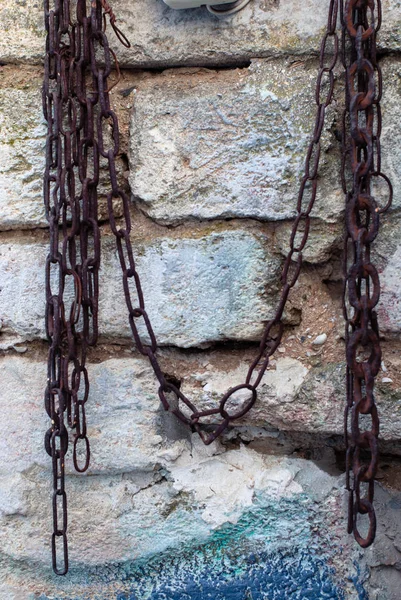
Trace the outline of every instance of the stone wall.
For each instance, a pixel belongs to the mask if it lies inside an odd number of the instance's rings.
[[[155,377],[130,337],[115,246],[101,197],[102,251],[99,346],[89,354],[91,394],[87,409],[92,450],[92,464],[86,475],[77,475],[68,461],[70,572],[66,579],[53,577],[50,566],[51,466],[42,441],[48,422],[43,405],[47,346],[44,329],[44,268],[49,237],[42,202],[45,126],[40,106],[44,37],[41,0],[3,0],[0,9],[0,331],[1,366],[0,471],[0,598],[14,600],[43,599],[245,599],[330,598],[396,600],[401,583],[401,288],[399,275],[401,266],[401,160],[401,1],[383,0],[384,19],[379,41],[384,79],[382,149],[384,170],[394,182],[394,206],[384,217],[373,255],[383,281],[379,313],[384,361],[377,383],[382,455],[376,486],[378,533],[375,545],[363,552],[346,533],[343,426],[345,364],[341,294],[341,255],[343,228],[343,197],[338,176],[342,74],[338,72],[336,97],[324,130],[320,188],[301,278],[290,297],[283,340],[261,384],[257,405],[219,440],[207,448],[159,405]],[[120,180],[132,194],[133,243],[148,309],[160,347],[159,354],[164,370],[180,380],[184,391],[200,406],[212,407],[229,387],[241,383],[255,355],[263,326],[275,309],[279,292],[278,278],[286,251],[304,157],[314,119],[314,89],[319,41],[324,29],[328,2],[317,0],[253,0],[236,16],[218,20],[204,9],[173,11],[160,0],[117,0],[112,4],[133,47],[122,50],[110,33],[124,76],[110,94],[121,124],[122,142],[118,165]],[[324,344],[313,343],[325,333]]]

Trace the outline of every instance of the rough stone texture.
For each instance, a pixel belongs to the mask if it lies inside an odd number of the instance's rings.
[[[345,392],[345,365],[332,363],[321,367],[312,367],[303,361],[289,358],[278,358],[272,368],[268,370],[263,380],[258,393],[259,400],[247,416],[238,421],[238,425],[268,426],[280,431],[292,431],[329,436],[342,435]],[[234,369],[223,372],[213,364],[208,365],[207,370],[201,368],[195,376],[202,381],[203,390],[195,389],[190,396],[197,406],[210,408],[216,406],[223,395],[229,388],[244,381],[250,361],[244,361]],[[396,442],[401,440],[401,390],[379,384],[377,399],[380,406],[381,430],[381,440]],[[241,408],[247,395],[235,397],[230,406],[230,411],[235,412]]]
[[[23,229],[47,226],[43,202],[43,182],[45,142],[47,129],[42,112],[42,104],[41,89],[43,77],[42,69],[30,67],[18,67],[0,66],[0,230]],[[103,166],[100,173],[99,198],[99,217],[105,219],[107,212],[105,194],[109,189],[106,170]],[[127,102],[120,95],[116,100],[116,107],[119,111],[120,120],[124,132],[124,119]],[[125,168],[121,155],[117,160],[119,184],[126,189]],[[125,151],[126,137],[123,132],[121,143],[121,152]],[[118,207],[115,216],[120,216]]]
[[[162,410],[157,392],[158,386],[150,365],[144,358],[132,357],[126,349],[119,357],[89,365],[91,388],[88,410],[89,434],[92,441],[93,457],[89,473],[95,475],[138,470],[152,472],[160,460],[175,460],[183,448],[173,440],[188,438],[188,432],[174,417]],[[260,387],[257,403],[246,417],[237,422],[239,427],[264,427],[268,431],[300,432],[329,437],[342,435],[342,418],[345,394],[343,365],[309,368],[301,362],[290,358],[282,358],[267,372]],[[26,472],[37,465],[42,467],[48,463],[42,445],[47,418],[42,408],[43,390],[46,384],[46,365],[43,355],[39,363],[36,355],[29,351],[24,357],[6,356],[1,359],[5,394],[3,410],[10,415],[12,426],[10,431],[10,420],[2,423],[1,470],[3,476],[10,471],[14,474]],[[225,368],[215,353],[193,353],[190,361],[175,351],[173,356],[168,352],[161,352],[161,363],[169,374],[173,370],[177,377],[184,374],[183,391],[198,407],[207,408],[215,407],[223,394],[231,387],[243,381],[250,353],[245,354],[246,361],[234,356],[236,369]],[[384,441],[399,442],[401,438],[400,417],[400,388],[386,394],[386,387],[378,385],[381,425],[381,436]],[[238,397],[227,410],[239,409],[245,397]],[[25,398],[29,400],[26,412],[20,410]],[[171,433],[172,448],[164,447]],[[207,421],[215,423],[216,416]],[[6,435],[9,430],[12,437]]]
[[[341,313],[341,277],[342,199],[337,180],[340,101],[330,109],[323,142],[321,190],[299,283],[291,293],[283,340],[263,379],[255,408],[225,433],[222,440],[207,448],[161,406],[150,365],[132,349],[114,243],[105,222],[101,287],[101,343],[88,357],[91,387],[87,413],[93,460],[86,476],[74,474],[69,453],[67,468],[71,570],[66,579],[52,577],[50,563],[51,497],[51,461],[43,449],[43,435],[49,425],[42,402],[47,369],[44,336],[44,263],[48,245],[42,202],[44,128],[40,98],[43,49],[42,2],[34,0],[3,0],[0,10],[0,63],[15,63],[0,67],[0,349],[0,375],[0,599],[9,600],[145,600],[306,600],[398,600],[401,581],[401,471],[400,268],[400,84],[401,12],[400,0],[383,1],[384,21],[379,43],[393,53],[383,59],[383,171],[391,177],[395,188],[394,209],[384,218],[371,254],[383,280],[379,316],[384,360],[375,387],[381,421],[380,440],[381,455],[375,488],[378,534],[374,546],[362,552],[345,532],[343,409],[344,403],[344,330]],[[264,321],[270,317],[277,297],[279,268],[286,251],[305,148],[312,126],[316,55],[328,2],[255,0],[238,16],[219,21],[203,10],[171,12],[161,0],[114,1],[113,6],[134,42],[132,50],[118,50],[123,66],[184,67],[144,73],[125,70],[112,95],[123,135],[117,173],[121,184],[132,184],[132,236],[147,307],[162,347],[159,351],[162,370],[180,380],[182,388],[199,407],[214,407],[227,389],[242,382],[255,354]],[[237,393],[225,408],[236,412],[246,400],[245,393]],[[107,220],[102,197],[108,182],[101,177],[101,219]],[[207,431],[216,426],[215,416],[201,423]]]
[[[328,4],[319,0],[306,0],[300,5],[299,0],[252,0],[244,10],[232,17],[220,20],[208,13],[205,8],[182,11],[171,10],[160,0],[137,0],[131,3],[124,0],[114,0],[113,7],[123,29],[133,45],[129,50],[120,48],[115,38],[111,35],[113,46],[117,48],[122,65],[140,67],[198,65],[219,65],[243,63],[251,58],[282,54],[299,54],[316,53],[325,27]],[[42,62],[44,39],[42,5],[38,0],[26,0],[18,2],[11,0],[3,0],[0,12],[0,60],[6,62]],[[381,47],[398,51],[401,46],[400,0],[383,0],[384,21],[380,36]]]
[[[52,582],[48,577],[50,486],[49,481],[50,460],[40,449],[45,422],[41,408],[45,366],[28,358],[8,357],[1,361],[4,368],[2,410],[9,417],[2,425],[0,461],[1,490],[0,547],[7,576],[2,589],[8,591],[19,578],[20,567],[29,570],[16,598],[50,597],[71,598],[92,597],[131,587],[130,598],[139,598],[157,584],[147,576],[147,565],[155,566],[173,553],[180,557],[181,578],[172,577],[172,598],[186,582],[189,554],[195,552],[203,563],[219,541],[237,548],[237,553],[228,552],[226,559],[245,568],[242,575],[251,587],[263,584],[264,571],[249,579],[250,555],[259,556],[260,568],[268,569],[273,563],[281,578],[270,580],[271,597],[279,599],[277,586],[294,592],[311,588],[312,598],[324,597],[317,594],[331,589],[331,598],[357,598],[367,574],[356,572],[353,562],[357,554],[350,540],[344,534],[343,477],[338,475],[333,456],[328,455],[315,464],[307,460],[262,454],[243,446],[229,450],[216,443],[205,449],[196,437],[188,438],[179,425],[172,429],[150,383],[150,369],[143,359],[111,359],[90,367],[93,384],[90,405],[89,431],[94,459],[87,476],[78,477],[69,472],[71,574],[69,578]],[[377,545],[367,553],[362,565],[376,566],[376,582],[382,566],[400,564],[400,523],[396,517],[401,494],[378,486],[380,527]],[[227,550],[207,564],[219,586],[224,584],[217,572]],[[296,563],[303,557],[299,573],[288,574],[286,565],[291,556]],[[384,600],[395,598],[390,585],[387,594],[377,597]],[[207,582],[198,577],[199,593]],[[163,569],[156,587],[165,583]],[[103,575],[100,568],[108,566]]]
[[[164,236],[151,241],[141,240],[136,245],[137,267],[141,277],[149,315],[160,344],[171,344],[185,347],[223,340],[256,340],[260,338],[264,322],[271,318],[274,300],[271,288],[275,289],[280,261],[268,252],[268,236],[242,229],[229,228],[200,236],[192,235],[187,238],[170,239]],[[6,242],[1,245],[0,253],[2,280],[2,300],[1,317],[5,334],[17,335],[20,341],[44,338],[44,267],[47,250],[44,243],[18,243]],[[100,279],[99,324],[102,335],[131,337],[122,286],[121,271],[113,238],[104,242],[104,255]],[[141,333],[147,339],[143,322]]]
[[[250,68],[231,71],[169,71],[139,84],[135,97],[131,132],[130,181],[133,194],[143,201],[146,212],[160,222],[169,223],[189,218],[207,219],[219,217],[250,217],[258,219],[281,220],[294,216],[298,185],[314,118],[314,105],[311,101],[317,65],[274,60],[253,62]],[[325,197],[315,213],[330,221],[334,221],[342,206],[342,194],[328,173],[334,159],[328,154],[322,154],[322,171],[327,177],[321,196]],[[333,112],[328,115],[323,145],[329,151],[334,139],[328,132],[333,124]]]
[[[381,295],[378,310],[382,330],[389,336],[398,339],[401,326],[401,294],[399,272],[401,261],[401,249],[400,238],[401,222],[399,215],[395,216],[387,214],[383,219],[383,227],[376,247],[374,256],[379,264],[381,269]]]
[[[317,66],[315,62],[295,63],[287,60],[255,61],[251,67],[232,71],[170,70],[152,77],[127,74],[113,93],[113,103],[119,115],[122,134],[121,152],[126,152],[130,109],[134,105],[130,144],[130,183],[139,206],[152,218],[163,224],[186,220],[241,217],[278,221],[291,218],[294,214],[299,182],[314,116],[313,90]],[[34,68],[0,67],[0,230],[40,227],[46,226],[42,196],[43,159],[45,130],[40,103],[41,72]],[[322,222],[315,222],[311,231],[311,240],[306,249],[305,258],[313,263],[328,260],[334,249],[340,245],[343,197],[338,180],[338,143],[334,135],[338,127],[338,114],[333,110],[328,113],[322,153],[320,191],[314,213]],[[398,60],[383,61],[385,82],[383,104],[383,169],[396,183],[401,177],[401,163],[398,159],[401,85]],[[107,214],[102,195],[109,188],[103,171],[100,192],[100,213],[103,220]],[[283,250],[288,243],[289,227],[287,223],[278,233],[278,241]],[[394,209],[401,206],[401,187],[395,185]],[[120,181],[124,183],[126,174],[124,162],[120,157],[119,168]]]
[[[42,197],[42,181],[45,163],[44,151],[46,130],[41,111],[41,96],[40,92],[41,78],[41,73],[36,70],[31,69],[27,78],[27,72],[22,69],[22,73],[13,71],[12,83],[6,82],[6,69],[0,66],[0,204],[1,214],[0,229],[19,228],[27,224],[34,226],[45,224],[45,220]]]
[[[343,224],[342,219],[335,223],[327,223],[320,219],[311,219],[311,225],[307,242],[303,252],[303,257],[306,262],[317,265],[328,261],[338,254],[343,245]],[[275,230],[275,241],[283,256],[286,257],[289,250],[289,242],[291,235],[293,225],[292,221],[286,221],[277,226]],[[337,213],[337,216],[342,216],[342,210]]]
[[[207,219],[219,217],[249,217],[276,221],[293,217],[307,148],[315,118],[314,87],[317,70],[316,62],[292,62],[288,60],[253,61],[250,68],[231,71],[200,71],[176,70],[139,82],[135,97],[131,131],[130,180],[132,192],[142,201],[142,208],[153,218],[162,223],[171,223],[190,218]],[[323,149],[320,166],[321,177],[318,198],[313,214],[331,223],[343,215],[343,195],[338,176],[339,169],[338,142],[335,136],[340,128],[340,106],[334,104],[335,110],[328,112],[322,143]],[[399,62],[385,61],[383,67],[385,81],[383,103],[383,169],[396,183],[401,177],[399,155],[400,136],[397,125],[401,117]],[[401,189],[395,184],[394,208],[401,207]]]

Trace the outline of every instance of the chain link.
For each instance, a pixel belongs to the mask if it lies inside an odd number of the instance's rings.
[[[69,441],[67,425],[74,431],[73,448],[73,465],[80,474],[88,469],[90,461],[90,444],[87,436],[86,405],[89,395],[89,382],[86,361],[88,347],[96,345],[98,334],[98,315],[100,248],[100,231],[98,221],[98,192],[100,157],[106,157],[112,165],[111,176],[113,191],[117,189],[114,160],[118,152],[118,144],[106,152],[102,128],[105,120],[116,117],[111,113],[107,88],[107,79],[112,69],[112,56],[104,30],[106,13],[121,42],[129,43],[115,25],[116,18],[109,4],[103,0],[91,0],[89,9],[87,0],[44,0],[46,39],[45,72],[43,90],[43,110],[47,125],[46,162],[44,178],[44,204],[50,232],[50,246],[46,264],[46,331],[50,344],[48,360],[48,376],[45,394],[45,406],[52,424],[45,437],[45,448],[52,458],[53,474],[53,533],[52,540],[53,570],[61,576],[68,571],[67,520],[67,501],[65,489],[65,456]]]
[[[310,224],[310,214],[316,199],[321,148],[320,143],[327,108],[332,102],[334,79],[334,70],[338,55],[339,41],[336,29],[338,6],[338,0],[331,0],[326,31],[321,46],[319,72],[316,87],[316,120],[306,159],[304,175],[302,180],[297,203],[297,216],[294,223],[290,240],[290,249],[285,262],[281,278],[282,286],[281,298],[275,316],[266,326],[260,345],[258,354],[249,369],[244,383],[230,389],[222,398],[218,407],[209,410],[199,411],[183,391],[162,371],[156,356],[157,343],[145,305],[139,274],[136,269],[130,237],[131,224],[128,200],[122,190],[113,185],[108,197],[109,216],[111,228],[115,236],[122,273],[124,292],[129,315],[129,321],[138,352],[149,358],[159,384],[159,396],[165,410],[170,410],[177,418],[197,432],[205,444],[210,444],[234,421],[244,416],[253,406],[257,398],[257,389],[268,366],[270,357],[281,342],[283,331],[283,313],[290,290],[296,284],[302,264],[302,252],[307,242]],[[113,211],[113,199],[123,199],[123,224],[117,228]],[[212,433],[207,434],[202,427],[212,414],[221,420]],[[249,394],[240,407],[232,400],[233,395],[240,390],[248,390]],[[108,152],[111,182],[115,181],[114,153],[111,148]],[[141,321],[151,345],[144,345],[139,334],[139,325]],[[114,140],[118,140],[117,129],[117,118],[111,109],[108,114],[111,118],[114,131]]]
[[[380,171],[381,89],[381,72],[376,59],[376,34],[381,20],[380,5],[372,0],[347,0],[330,0],[327,24],[320,48],[319,69],[315,91],[316,115],[297,200],[297,212],[281,277],[282,290],[276,313],[266,326],[255,359],[250,366],[244,383],[229,389],[214,409],[199,411],[180,388],[179,381],[163,372],[156,356],[158,345],[147,311],[130,238],[131,222],[129,198],[118,182],[115,161],[119,154],[119,128],[117,116],[110,104],[108,80],[115,57],[105,33],[106,14],[120,42],[129,47],[128,40],[115,25],[115,16],[107,0],[82,0],[51,0],[44,0],[47,37],[43,94],[43,109],[48,128],[44,182],[44,204],[50,232],[50,246],[46,264],[46,329],[50,344],[45,405],[52,424],[45,437],[45,447],[53,460],[53,525],[52,548],[54,571],[61,576],[68,571],[67,524],[67,501],[65,489],[65,456],[70,441],[66,424],[74,431],[73,462],[77,471],[84,472],[89,468],[90,454],[85,408],[89,395],[89,380],[86,365],[87,348],[96,344],[98,333],[98,314],[100,247],[97,192],[101,159],[107,164],[110,184],[107,199],[110,228],[115,237],[129,322],[138,352],[149,359],[159,385],[158,393],[163,407],[200,435],[205,444],[210,444],[229,426],[248,412],[257,400],[257,389],[283,334],[283,314],[290,291],[298,281],[310,227],[310,215],[316,201],[322,136],[327,109],[331,105],[340,43],[336,29],[339,5],[342,25],[342,61],[347,74],[346,103],[343,119],[346,133],[343,137],[342,181],[346,199],[347,238],[345,260],[344,314],[347,324],[347,400],[345,433],[347,448],[347,485],[352,503],[349,529],[362,546],[368,546],[374,538],[373,484],[377,463],[377,439],[379,424],[373,394],[374,379],[380,367],[381,356],[375,307],[379,298],[380,289],[377,271],[370,261],[370,245],[377,235],[380,214],[391,205],[392,190],[390,180]],[[388,184],[389,200],[380,209],[370,193],[374,177]],[[366,540],[357,532],[357,514],[369,514],[370,529]],[[371,414],[371,431],[360,433],[359,414]],[[204,432],[210,416],[217,416],[218,422],[212,434]],[[370,356],[366,361],[358,362],[360,348],[370,348]],[[244,390],[250,393],[240,406],[233,395]],[[363,450],[369,450],[372,458],[369,464],[362,463]],[[361,484],[368,484],[367,496],[361,497]],[[122,205],[122,217],[116,218],[115,208]],[[146,333],[146,345],[138,332],[142,328]],[[351,417],[351,436],[348,432],[348,422]]]
[[[381,155],[380,151],[382,76],[377,60],[376,35],[381,23],[381,0],[347,0],[345,4],[341,1],[342,42],[342,58],[346,73],[346,102],[343,117],[344,132],[343,139],[342,181],[346,200],[346,232],[343,270],[344,274],[344,288],[343,305],[346,324],[347,396],[344,425],[346,449],[346,488],[349,493],[348,533],[353,533],[358,543],[365,548],[372,544],[376,529],[376,518],[373,506],[374,482],[378,460],[379,419],[374,394],[374,382],[381,365],[381,351],[376,308],[380,295],[380,284],[377,270],[371,261],[371,244],[378,235],[380,214],[390,207],[392,199],[392,188],[390,180],[381,171]],[[388,198],[383,208],[379,207],[371,192],[376,179],[381,179],[388,187]],[[358,522],[359,515],[368,514],[369,527],[365,536],[360,533]],[[369,415],[371,423],[370,430],[361,432],[360,415]]]

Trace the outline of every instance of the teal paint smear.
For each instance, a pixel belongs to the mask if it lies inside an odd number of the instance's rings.
[[[54,600],[164,600],[345,600],[345,594],[341,580],[330,565],[330,557],[342,550],[333,544],[322,517],[322,506],[314,503],[302,494],[294,498],[277,500],[258,494],[252,506],[245,510],[242,516],[236,524],[227,523],[212,533],[206,543],[183,546],[136,561],[94,568],[82,567],[70,575],[82,584],[83,580],[98,590],[89,595],[69,596],[50,596]],[[358,572],[351,580],[360,600],[368,599]],[[41,595],[37,600],[51,600],[47,596]],[[312,532],[321,523],[317,535]]]

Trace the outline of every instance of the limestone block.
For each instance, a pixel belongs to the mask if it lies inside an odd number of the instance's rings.
[[[138,490],[136,473],[128,473],[106,477],[69,477],[67,482],[69,495],[69,530],[71,577],[53,583],[49,575],[50,473],[31,471],[24,491],[25,511],[0,516],[2,530],[0,541],[3,557],[2,572],[8,563],[22,560],[29,572],[36,565],[36,573],[29,578],[31,591],[50,593],[56,584],[58,597],[76,598],[78,594],[91,593],[90,585],[96,583],[96,570],[114,564],[114,580],[121,585],[120,568],[133,569],[142,562],[159,559],[185,548],[191,551],[197,546],[212,542],[227,530],[245,529],[237,544],[246,548],[253,533],[258,534],[259,542],[286,553],[293,547],[292,537],[297,530],[297,545],[301,551],[306,543],[316,539],[316,529],[326,537],[329,521],[341,519],[341,508],[338,504],[337,477],[330,476],[310,462],[261,456],[251,450],[233,450],[210,457],[196,453],[193,459],[187,447],[181,457],[182,466],[172,465],[165,473],[169,480],[149,481]],[[318,505],[305,494],[306,489],[296,481],[304,469],[303,479],[312,472],[317,482],[327,490],[322,503]],[[221,522],[210,521],[209,514],[220,515]],[[269,516],[268,524],[261,519],[263,507]],[[7,581],[19,580],[17,569]],[[340,536],[333,530],[336,547]],[[324,540],[318,549],[323,552],[326,545]],[[246,527],[244,522],[250,517],[252,522]],[[103,584],[114,585],[106,579]]]
[[[145,67],[181,65],[229,65],[243,63],[251,58],[283,54],[307,54],[318,50],[327,19],[328,3],[317,0],[306,0],[301,4],[296,0],[252,0],[245,9],[233,16],[223,19],[218,19],[207,12],[205,8],[180,11],[172,10],[161,0],[138,0],[134,1],[115,0],[112,5],[121,27],[131,41],[131,50],[120,47],[114,35],[110,33],[111,45],[117,49],[122,64],[131,67]],[[0,12],[0,60],[6,62],[40,62],[43,56],[44,40],[43,13],[42,3],[35,0],[19,1],[3,0]],[[384,18],[379,40],[380,47],[399,51],[401,44],[401,26],[398,0],[384,0],[383,5]]]
[[[46,126],[42,114],[41,91],[41,72],[37,69],[10,69],[0,66],[0,229],[5,229],[44,226],[47,222],[45,218],[43,203],[42,181],[45,165],[45,148]]]
[[[42,113],[42,99],[41,92],[43,76],[42,70],[35,67],[15,66],[0,66],[0,231],[14,229],[27,229],[47,226],[43,201],[43,176],[45,165],[45,146],[47,126]],[[107,216],[107,207],[105,196],[110,188],[107,169],[102,158],[99,187],[99,216],[103,221]],[[120,149],[124,152],[125,136],[125,105],[122,96],[118,96],[115,106],[119,111],[122,132]],[[125,169],[121,156],[117,156],[117,165],[119,184],[126,189]],[[120,207],[116,207],[116,216],[120,215]]]
[[[307,241],[302,254],[305,262],[315,264],[324,263],[332,260],[334,254],[343,248],[344,227],[341,220],[334,223],[328,223],[320,219],[311,219],[311,223]],[[276,243],[285,258],[289,251],[289,246],[293,225],[293,220],[281,223],[276,227],[275,234]],[[339,216],[343,214],[341,208],[338,213]]]
[[[190,233],[187,237],[175,238],[162,237],[151,240],[138,240],[134,249],[148,312],[159,343],[187,347],[223,340],[256,340],[260,337],[264,322],[272,317],[280,261],[268,249],[268,236],[257,231],[248,231],[242,228],[229,227],[206,233]],[[17,335],[21,341],[44,338],[44,267],[48,244],[31,242],[28,237],[23,243],[3,242],[0,250],[2,287],[1,291],[3,334]],[[104,336],[131,337],[123,293],[121,272],[113,238],[109,237],[104,240],[104,247],[100,280],[100,312],[99,327]],[[141,335],[146,339],[144,323],[139,323]]]
[[[119,358],[111,358],[98,363],[89,362],[90,394],[87,407],[88,433],[91,440],[92,458],[89,475],[99,475],[138,471],[151,474],[161,465],[176,461],[190,432],[174,417],[162,409],[158,395],[158,383],[148,362],[143,358],[136,358],[123,352]],[[345,394],[345,365],[328,365],[314,369],[292,358],[278,359],[275,368],[267,371],[260,385],[257,402],[247,415],[233,424],[239,427],[264,427],[284,431],[289,435],[295,432],[324,436],[342,435]],[[49,462],[43,448],[43,436],[49,425],[43,402],[43,394],[46,383],[46,365],[44,356],[39,363],[30,350],[24,357],[10,356],[1,359],[4,395],[2,401],[2,411],[9,417],[1,422],[0,476],[8,480],[11,476],[28,474],[36,466],[45,467]],[[160,362],[162,368],[182,379],[182,390],[199,409],[214,408],[228,389],[243,382],[248,361],[236,361],[235,368],[223,367],[218,358],[209,353],[195,353],[190,362],[178,354],[173,357],[161,351]],[[381,423],[380,436],[383,441],[396,442],[401,439],[401,391],[399,387],[391,389],[378,380],[376,388]],[[10,497],[2,497],[3,508],[14,503],[13,499],[18,490],[16,483]],[[230,411],[238,410],[246,398],[237,396],[230,404]],[[219,422],[214,415],[206,421],[211,424]],[[69,462],[68,471],[73,469]],[[207,361],[207,368],[201,366]]]
[[[158,463],[163,449],[158,416],[159,400],[150,365],[141,358],[127,361],[115,360],[89,365],[91,388],[91,404],[88,422],[93,452],[91,474],[119,472],[137,470],[152,472]],[[0,473],[1,477],[27,473],[36,465],[41,467],[48,466],[48,459],[43,447],[43,437],[50,424],[44,409],[43,398],[46,382],[46,361],[32,362],[26,357],[9,357],[2,358],[3,385],[2,410],[9,417],[0,421],[1,435]],[[177,449],[171,451],[171,457],[176,457]]]
[[[139,82],[136,90],[131,131],[130,180],[133,193],[141,202],[142,210],[161,223],[172,223],[187,219],[201,219],[243,217],[275,221],[292,218],[295,213],[299,186],[303,171],[306,152],[315,118],[314,86],[317,70],[317,63],[292,63],[288,60],[263,61],[259,59],[247,69],[212,71],[171,70]],[[339,176],[340,166],[339,143],[335,136],[341,130],[339,97],[344,93],[337,89],[338,100],[328,112],[323,138],[318,195],[312,215],[332,224],[342,218],[344,201]],[[383,64],[384,81],[382,151],[382,169],[394,182],[394,209],[401,206],[399,146],[400,138],[398,123],[401,116],[399,60],[387,61]],[[315,262],[330,255],[333,242],[333,231],[326,227],[310,246],[308,260]]]
[[[401,225],[401,219],[398,211],[393,212],[389,211],[380,216],[380,227],[378,237],[373,241],[371,260],[378,270],[380,282],[380,298],[376,309],[378,313],[379,329],[386,339],[398,341],[401,324],[401,293],[399,273],[401,266],[401,247],[400,243]],[[399,355],[395,349],[390,360],[395,361]],[[394,183],[395,188],[399,188],[399,182],[395,178]]]
[[[240,427],[266,427],[275,430],[325,436],[343,436],[343,424],[345,400],[345,365],[333,363],[313,368],[307,361],[288,357],[277,357],[264,376],[258,390],[258,400],[244,418],[236,420],[234,424]],[[227,356],[223,368],[207,354],[202,360],[207,366],[194,365],[191,373],[187,373],[184,379],[182,390],[199,409],[203,410],[217,407],[224,393],[229,389],[244,382],[251,359],[251,352],[243,360],[236,360],[230,369]],[[380,436],[382,440],[398,444],[401,437],[401,389],[399,381],[395,380],[390,386],[381,382],[382,374],[377,378],[376,393],[381,423]],[[230,414],[239,413],[250,393],[244,392],[235,394],[230,401]],[[393,363],[391,356],[386,356],[388,368],[392,371],[397,370],[397,362]],[[218,424],[221,420],[216,416],[204,419],[204,423]],[[174,375],[179,376],[178,368]]]
[[[142,208],[153,218],[162,223],[172,223],[191,218],[201,219],[243,217],[274,221],[288,219],[295,215],[298,189],[315,115],[314,86],[317,65],[276,60],[253,62],[250,68],[226,71],[189,71],[184,69],[168,71],[139,83],[135,96],[130,141],[130,181],[133,194],[140,199]],[[336,141],[330,131],[335,114],[329,110],[323,144],[326,151],[322,153],[322,188],[314,214],[330,222],[335,221],[342,209],[343,197],[338,180],[338,170],[333,167],[336,156],[328,152]]]
[[[3,553],[1,572],[6,585],[20,588],[20,600],[30,600],[34,594],[44,600],[54,597],[78,600],[89,597],[120,597],[141,598],[156,590],[166,590],[166,597],[177,598],[187,590],[230,590],[234,600],[240,600],[237,590],[251,589],[296,591],[299,587],[337,594],[344,592],[347,598],[354,600],[365,586],[354,565],[357,555],[351,539],[344,534],[346,504],[342,499],[343,478],[325,472],[324,467],[305,460],[263,456],[244,447],[224,452],[220,449],[208,456],[194,448],[184,450],[177,463],[164,470],[167,480],[149,482],[138,490],[135,474],[128,473],[111,477],[68,478],[69,509],[70,575],[56,582],[49,573],[48,527],[50,502],[46,503],[49,474],[30,473],[37,486],[26,487],[27,509],[25,514],[17,513],[1,517],[2,531],[0,541]],[[398,534],[399,525],[393,505],[399,501],[399,493],[379,489],[380,526],[377,543],[399,556],[388,536]],[[394,600],[392,585],[380,598]],[[208,520],[210,514],[221,515],[221,525]],[[264,576],[265,569],[269,572],[274,569],[275,576]],[[300,570],[288,570],[301,562]],[[18,567],[22,561],[24,567],[23,574]],[[375,567],[383,565],[384,560],[376,562]],[[362,558],[361,568],[367,563]]]
[[[380,249],[383,254],[383,269],[380,274],[381,290],[380,302],[378,308],[380,327],[382,331],[397,336],[401,326],[401,288],[399,275],[401,266],[401,248],[400,239],[401,223],[398,219],[394,227],[386,227],[383,233],[390,236],[381,240]]]
[[[382,128],[381,137],[382,170],[390,179],[392,183],[394,193],[392,207],[390,212],[395,209],[399,210],[401,206],[400,168],[399,151],[401,140],[401,133],[399,128],[396,124],[401,118],[401,79],[400,75],[401,63],[399,56],[393,60],[385,59],[381,61],[383,80],[383,97],[381,103],[383,124]],[[376,180],[372,187],[372,191],[381,207],[386,204],[388,196],[388,188],[382,181]],[[382,219],[385,221],[387,217]]]

